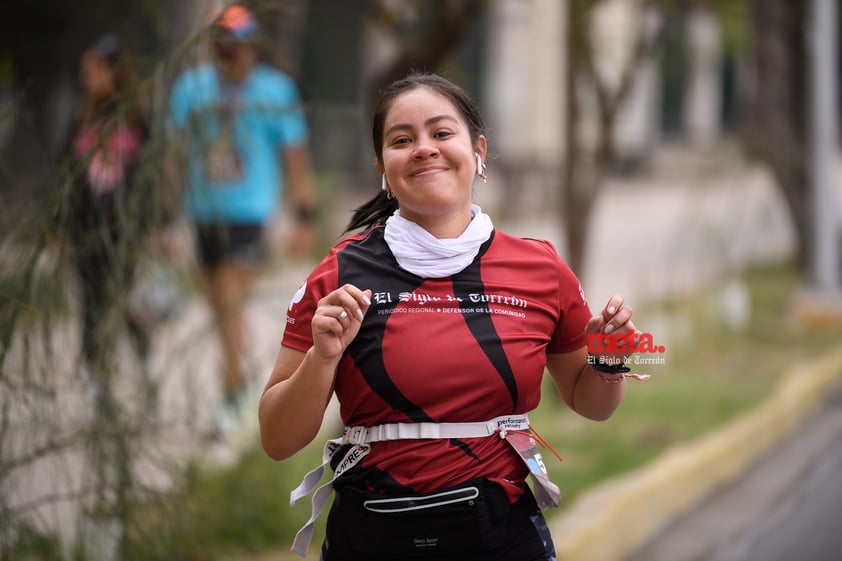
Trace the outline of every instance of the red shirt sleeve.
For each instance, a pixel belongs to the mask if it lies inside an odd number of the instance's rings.
[[[286,324],[281,345],[305,352],[313,345],[311,321],[319,301],[338,287],[338,268],[336,256],[338,251],[335,246],[330,252],[305,280],[291,300],[287,311]]]
[[[547,352],[555,354],[570,352],[585,346],[586,342],[584,330],[592,315],[581,284],[579,280],[570,268],[558,255],[553,247],[557,259],[559,290],[558,288],[560,316],[555,330],[547,347]]]

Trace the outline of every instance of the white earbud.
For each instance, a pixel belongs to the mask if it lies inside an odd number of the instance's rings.
[[[487,176],[485,173],[485,166],[479,153],[475,153],[476,157],[476,175],[483,179],[484,184],[487,180]]]

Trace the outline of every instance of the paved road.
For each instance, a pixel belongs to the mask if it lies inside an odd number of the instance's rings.
[[[770,455],[764,458],[738,479],[716,493],[686,515],[678,520],[625,561],[842,561],[842,385],[838,385],[828,396],[823,408],[810,418]]]

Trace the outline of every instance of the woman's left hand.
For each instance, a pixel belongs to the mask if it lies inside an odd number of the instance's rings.
[[[632,339],[637,330],[632,320],[633,309],[625,304],[623,296],[615,293],[598,315],[593,316],[586,325],[585,333],[588,338],[588,352],[594,355],[598,359],[603,359],[609,364],[616,364],[632,354],[634,344]],[[616,345],[621,337],[626,342]]]

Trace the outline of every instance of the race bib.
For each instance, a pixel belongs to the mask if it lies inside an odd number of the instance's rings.
[[[529,469],[531,478],[534,484],[533,489],[537,503],[542,510],[557,507],[561,501],[561,494],[559,488],[550,480],[541,454],[538,448],[536,440],[526,431],[510,431],[505,432],[505,439],[515,450]]]
[[[234,143],[233,138],[230,132],[225,132],[211,143],[207,154],[206,171],[206,176],[209,183],[231,183],[239,181],[242,176],[242,158]]]

